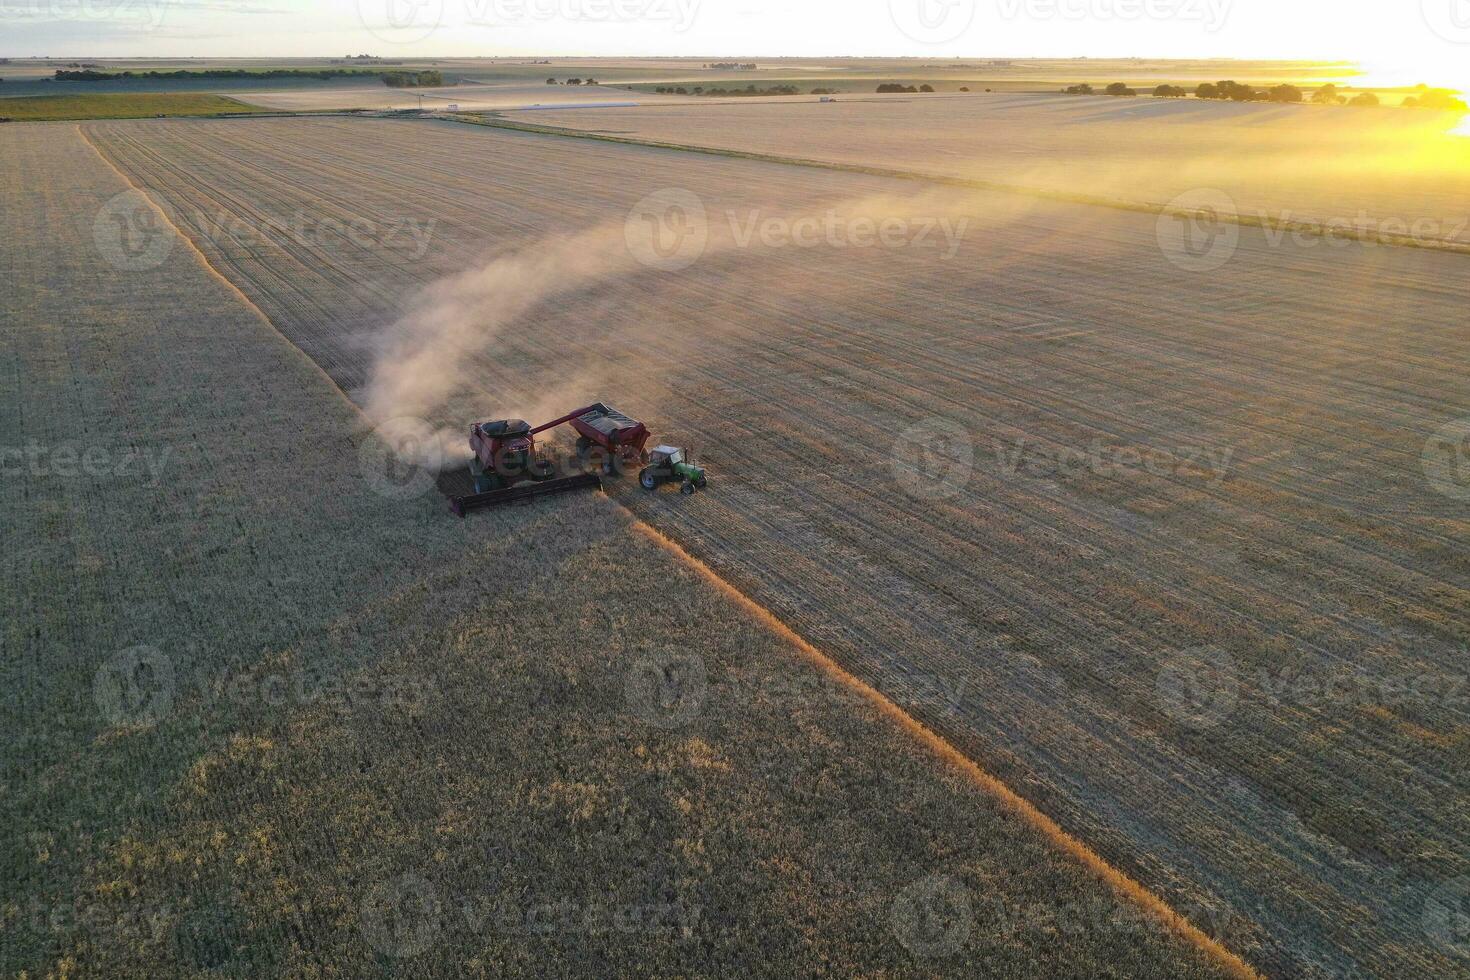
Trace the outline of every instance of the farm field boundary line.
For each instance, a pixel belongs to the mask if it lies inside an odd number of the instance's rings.
[[[360,409],[332,379],[321,366],[281,332],[267,314],[258,306],[233,282],[212,264],[190,236],[184,233],[163,208],[143,189],[137,185],[92,141],[81,125],[76,125],[76,130],[79,136],[106,165],[133,191],[141,196],[166,224],[187,246],[197,261],[208,274],[220,282],[249,310],[282,339],[310,363],[312,367],[348,405],[360,414]]]
[[[1041,833],[1060,850],[1078,860],[1122,896],[1163,921],[1179,935],[1215,957],[1235,976],[1246,978],[1262,977],[1248,963],[1188,921],[1156,894],[1108,862],[1005,783],[866,682],[849,671],[676,542],[628,511],[634,530],[646,536],[678,558],[767,627],[798,648],[820,669],[878,706],[898,726],[934,752],[945,763],[958,769]]]
[[[1351,228],[1330,227],[1324,222],[1290,220],[1266,214],[1222,214],[1202,209],[1177,208],[1146,201],[1137,201],[968,178],[765,153],[663,141],[512,121],[492,113],[481,116],[448,115],[432,117],[458,123],[543,135],[579,139],[835,171],[1033,197],[1041,199],[1148,214],[1190,218],[1209,218],[1242,226],[1287,233],[1300,233],[1322,238],[1437,251],[1470,256],[1470,244],[1446,239],[1427,239],[1406,235],[1366,232]]]
[[[794,645],[818,667],[865,698],[907,734],[930,749],[941,762],[956,769],[1038,831],[1061,852],[1080,862],[1125,900],[1135,904],[1172,931],[1218,961],[1231,975],[1247,980],[1260,980],[1261,975],[1247,962],[1172,908],[1165,900],[1110,863],[1009,786],[869,684],[854,675],[679,544],[643,520],[622,503],[604,494],[603,498],[623,512],[632,530],[645,536],[695,571],[698,575],[748,613],[758,623]],[[210,262],[208,258],[152,198],[107,157],[78,124],[77,133],[97,155],[131,189],[141,195],[175,233],[187,243],[196,261],[212,276],[220,281],[258,318],[305,359],[371,429],[371,423],[361,409],[311,357],[294,344],[256,304]]]

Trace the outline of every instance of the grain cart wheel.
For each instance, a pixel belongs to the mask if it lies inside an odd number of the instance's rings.
[[[681,486],[681,493],[686,496],[693,495],[696,491],[696,485],[691,481],[685,480]]]
[[[640,472],[639,481],[643,488],[650,491],[656,490],[659,483],[657,475],[652,467],[645,468]]]

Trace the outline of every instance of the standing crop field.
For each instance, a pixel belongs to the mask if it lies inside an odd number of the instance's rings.
[[[834,104],[693,105],[505,114],[508,120],[617,136],[978,180],[1160,205],[1184,194],[1189,207],[1201,206],[1200,189],[1224,192],[1226,205],[1241,214],[1328,223],[1369,233],[1470,242],[1470,182],[1463,169],[1465,139],[1447,134],[1463,120],[1456,114],[1386,107],[1364,110],[1333,106],[1242,104],[1187,100],[1009,94],[911,98],[845,98]]]
[[[704,456],[718,489],[688,500],[621,488],[616,495],[822,649],[880,689],[1256,963],[1281,972],[1445,973],[1465,963],[1435,916],[1467,865],[1465,650],[1470,604],[1464,497],[1436,436],[1470,413],[1462,256],[1398,248],[1328,249],[1243,228],[1222,265],[1207,272],[1162,249],[1155,217],[995,194],[917,191],[911,184],[794,167],[442,124],[344,120],[92,125],[85,130],[105,155],[175,213],[205,254],[345,389],[368,402],[385,369],[373,343],[406,310],[395,331],[431,325],[451,355],[441,399],[419,390],[414,407],[446,425],[523,413],[534,419],[603,396]],[[753,242],[741,229],[829,215],[966,225],[955,249]],[[707,216],[708,247],[689,264],[632,261],[639,200],[660,192]],[[433,226],[431,235],[395,247],[382,229]]]
[[[4,266],[0,503],[0,718],[5,726],[0,973],[36,976],[575,975],[592,969],[673,974],[884,970],[894,975],[1054,969],[1078,975],[1224,976],[1221,963],[1144,911],[867,695],[826,669],[599,495],[460,521],[371,466],[381,448],[331,383],[204,265],[72,126],[36,125],[23,140],[0,138],[0,266]]]

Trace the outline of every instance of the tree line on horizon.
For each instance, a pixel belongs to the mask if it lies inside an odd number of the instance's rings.
[[[1284,84],[1264,89],[1230,80],[1223,80],[1215,83],[1207,82],[1197,85],[1192,94],[1199,99],[1216,101],[1259,102],[1286,104],[1309,102],[1315,104],[1369,107],[1381,105],[1379,95],[1365,91],[1351,97],[1342,93],[1336,84],[1327,83],[1314,90],[1309,99],[1299,86]],[[1470,106],[1451,91],[1421,84],[1416,87],[1416,94],[1408,97],[1401,103],[1404,107],[1433,109],[1449,111],[1466,111]],[[1066,87],[1063,94],[1080,95],[1102,94],[1117,97],[1133,97],[1139,94],[1138,90],[1120,82],[1114,82],[1098,93],[1091,84],[1083,83]],[[1158,98],[1187,98],[1191,93],[1187,88],[1160,83],[1151,94]]]

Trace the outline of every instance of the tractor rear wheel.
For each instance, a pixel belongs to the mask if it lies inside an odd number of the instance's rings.
[[[696,485],[691,481],[685,480],[681,487],[681,493],[686,496],[693,495],[696,491]]]
[[[639,481],[643,488],[651,491],[656,489],[659,483],[658,477],[653,468],[649,467],[644,469],[640,472]]]

